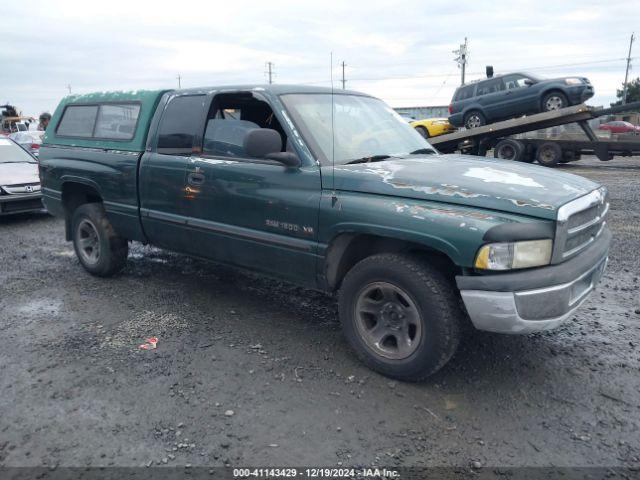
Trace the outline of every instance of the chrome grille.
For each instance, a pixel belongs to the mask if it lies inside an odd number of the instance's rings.
[[[22,194],[39,193],[41,189],[40,183],[35,182],[35,183],[22,184],[16,185],[0,185],[0,190],[4,191],[7,194]]]
[[[558,219],[552,263],[559,263],[576,255],[586,248],[600,235],[606,223],[605,219],[609,208],[609,201],[606,189],[602,187],[561,207],[558,211]]]
[[[568,219],[567,224],[569,231],[582,226],[596,219],[599,215],[599,205],[595,205],[580,212],[575,213]]]

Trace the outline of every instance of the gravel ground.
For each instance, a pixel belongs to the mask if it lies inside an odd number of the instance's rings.
[[[83,271],[64,237],[61,220],[42,215],[0,219],[0,466],[17,466],[266,465],[511,466],[607,466],[636,467],[640,466],[640,306],[639,293],[640,157],[603,163],[589,158],[562,169],[600,181],[610,188],[612,203],[610,222],[614,235],[609,266],[601,285],[570,322],[554,332],[517,337],[479,333],[468,339],[454,359],[437,375],[420,384],[396,383],[361,366],[342,340],[334,300],[322,294],[134,243],[125,272],[112,279],[96,279]],[[142,351],[137,347],[149,336],[158,336],[157,350]]]

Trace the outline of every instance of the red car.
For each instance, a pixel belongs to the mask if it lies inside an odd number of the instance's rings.
[[[606,130],[612,133],[621,134],[635,134],[640,135],[640,126],[636,126],[628,122],[624,121],[612,121],[600,125],[598,128],[601,130]]]

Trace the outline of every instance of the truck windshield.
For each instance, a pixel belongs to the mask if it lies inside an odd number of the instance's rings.
[[[332,94],[290,94],[282,95],[281,99],[313,152],[322,164],[331,164],[333,157],[336,164],[343,164],[370,157],[401,157],[410,155],[414,152],[426,153],[425,149],[435,152],[422,136],[417,132],[392,109],[380,100],[371,97],[347,94],[333,94],[334,115],[332,120]]]

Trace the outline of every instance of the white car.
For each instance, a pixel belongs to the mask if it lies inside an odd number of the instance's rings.
[[[21,131],[10,134],[9,137],[17,143],[26,150],[36,157],[38,156],[40,147],[44,136],[45,131]]]
[[[37,162],[35,158],[27,152],[11,139],[0,137],[0,216],[10,214],[44,210]]]

